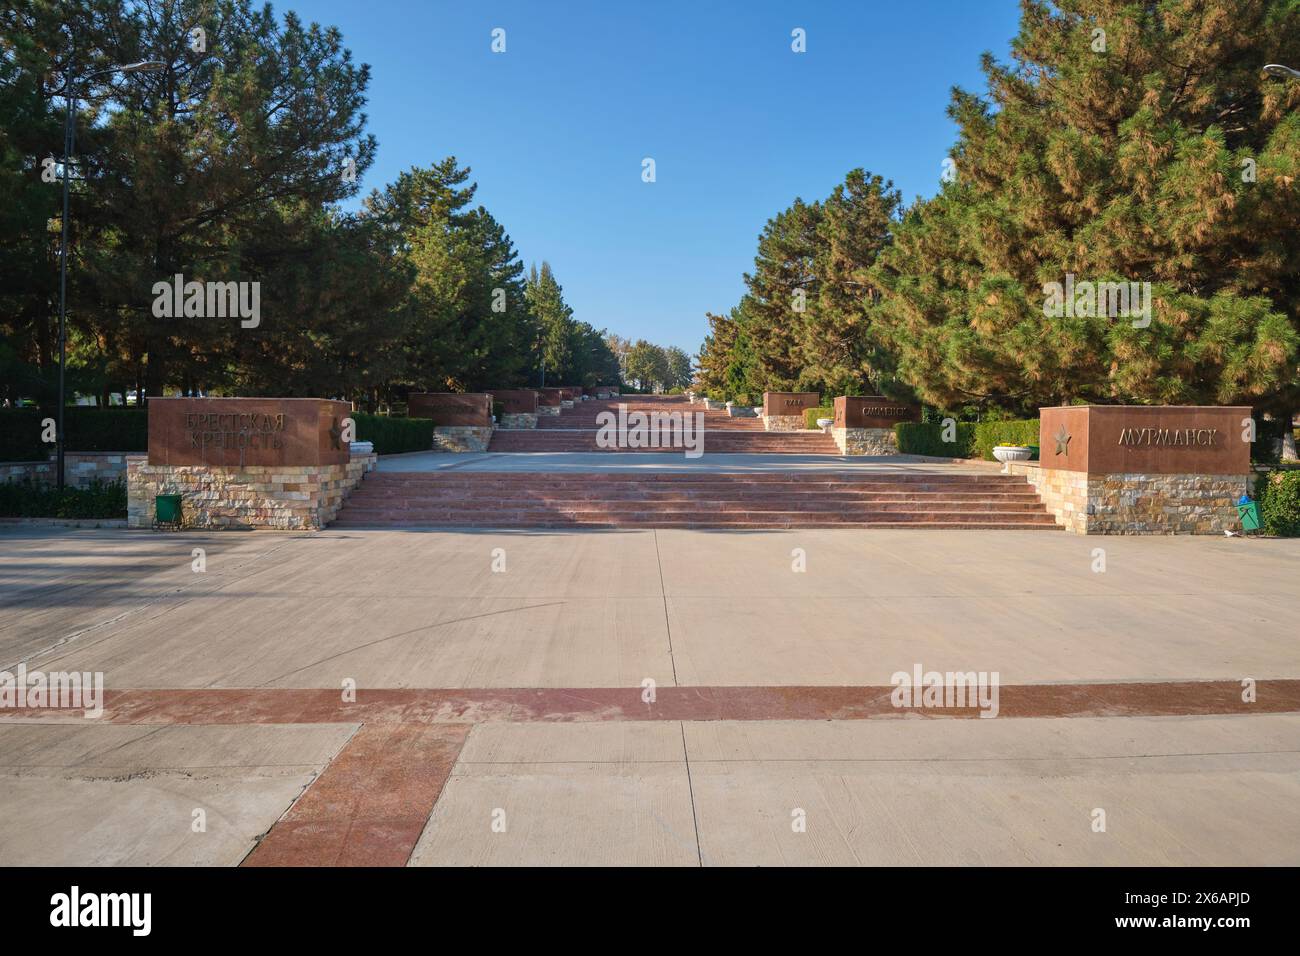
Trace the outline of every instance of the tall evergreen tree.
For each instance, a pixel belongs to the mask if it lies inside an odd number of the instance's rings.
[[[899,373],[929,401],[948,407],[974,400],[1019,410],[1064,402],[1249,403],[1286,412],[1300,405],[1296,368],[1300,308],[1300,197],[1294,185],[1300,169],[1300,82],[1268,79],[1260,70],[1266,62],[1300,63],[1300,5],[1288,0],[1165,0],[1159,3],[1128,3],[1117,0],[1025,0],[1009,66],[984,57],[988,100],[957,89],[949,111],[961,129],[954,155],[957,178],[934,199],[912,208],[872,275],[885,294],[875,320],[898,355]],[[1065,318],[1044,315],[1045,298],[1068,275],[1076,282],[1151,282],[1151,320],[1080,313]]]

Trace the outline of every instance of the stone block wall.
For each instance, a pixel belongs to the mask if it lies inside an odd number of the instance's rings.
[[[55,463],[51,461],[31,461],[27,462],[10,462],[0,463],[0,483],[17,482],[31,482],[42,484],[55,482]]]
[[[1249,490],[1249,475],[1151,474],[1118,474],[1090,475],[1080,472],[1043,468],[1036,462],[1011,462],[1009,473],[1025,475],[1059,523],[1069,530],[1081,534],[1218,534],[1238,527],[1236,501]]]
[[[500,427],[507,429],[533,429],[537,428],[538,417],[537,413],[508,413],[501,416]]]
[[[803,416],[778,416],[768,415],[763,417],[764,427],[766,431],[788,432],[805,430]]]
[[[493,431],[492,427],[474,426],[439,426],[434,429],[434,450],[461,453],[486,451]]]
[[[150,465],[145,455],[127,456],[128,528],[151,528],[155,513],[155,497],[160,494],[180,494],[187,527],[214,529],[320,530],[333,520],[346,497],[375,466],[375,454],[354,456],[347,464],[335,465],[218,467],[189,465]]]
[[[1008,474],[1023,475],[1035,489],[1043,503],[1061,525],[1070,531],[1080,534],[1088,534],[1088,477],[1085,473],[1055,469],[1044,469],[1039,462],[1013,461],[1006,465]]]
[[[1181,474],[1169,475],[1113,474],[1089,477],[1089,501],[1088,534],[1219,534],[1239,526],[1235,502],[1248,491],[1248,475],[1215,475]]]
[[[66,485],[70,487],[86,487],[96,480],[107,483],[124,480],[127,472],[127,452],[78,452],[66,451],[64,475]],[[54,484],[56,476],[55,460],[52,454],[50,461],[0,463],[0,483],[30,481],[40,484]]]
[[[833,427],[829,430],[843,456],[878,456],[899,454],[896,436],[892,428],[855,428]]]

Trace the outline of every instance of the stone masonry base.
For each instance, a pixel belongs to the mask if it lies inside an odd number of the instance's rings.
[[[829,430],[843,456],[879,456],[899,454],[896,436],[892,428],[839,428],[833,427]]]
[[[71,487],[86,487],[96,480],[107,483],[125,480],[127,468],[126,462],[129,452],[83,452],[65,451],[65,483]],[[0,483],[30,481],[37,484],[51,484],[55,482],[55,463],[53,454],[49,461],[40,461],[0,463]]]
[[[462,453],[469,452],[485,452],[490,442],[493,429],[489,426],[439,426],[434,428],[434,451],[441,451]]]
[[[287,466],[247,466],[243,468],[150,465],[145,454],[127,457],[128,528],[151,528],[155,515],[155,498],[160,494],[180,494],[186,527],[217,529],[319,530],[333,520],[346,497],[375,466],[375,454],[355,456],[347,465]]]
[[[764,430],[784,432],[804,430],[804,420],[802,416],[763,416]]]
[[[500,427],[507,429],[535,429],[537,426],[538,416],[534,413],[510,413],[501,415]]]
[[[1238,527],[1236,501],[1248,491],[1249,475],[1214,475],[1182,474],[1168,475],[1122,474],[1089,475],[1081,472],[1042,468],[1038,462],[1010,462],[1008,472],[1025,476],[1048,508],[1065,528],[1078,534],[1218,534]]]

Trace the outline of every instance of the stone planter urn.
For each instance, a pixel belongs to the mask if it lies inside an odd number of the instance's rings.
[[[994,458],[1003,464],[1002,473],[1008,473],[1008,463],[1012,461],[1025,461],[1030,459],[1032,455],[1032,449],[1028,447],[998,445],[993,448]]]
[[[763,405],[753,407],[753,409],[755,416],[760,418],[763,417]]]
[[[817,426],[824,432],[826,429],[834,424],[834,418],[818,418],[816,421]]]

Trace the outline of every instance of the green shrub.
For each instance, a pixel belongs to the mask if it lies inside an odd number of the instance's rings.
[[[356,424],[356,440],[373,442],[376,454],[392,454],[414,451],[430,451],[433,444],[433,424],[431,419],[384,416],[353,412],[351,416]]]
[[[943,425],[936,423],[909,423],[897,423],[894,427],[900,453],[957,458],[971,458],[975,437],[975,425],[968,423],[956,423],[955,428],[955,442],[942,441]]]
[[[991,461],[995,460],[992,450],[995,445],[1002,444],[1037,446],[1039,437],[1039,419],[1013,420],[980,423],[975,426],[975,437],[971,457],[981,458]]]
[[[1300,536],[1300,470],[1275,470],[1260,476],[1256,488],[1256,497],[1259,507],[1262,530],[1268,534],[1284,536]]]
[[[104,408],[81,406],[65,406],[66,451],[100,451],[145,452],[148,446],[147,411],[133,408]],[[21,408],[0,410],[0,461],[19,461],[46,460],[55,450],[55,444],[41,442],[42,420],[48,418],[57,419],[57,409]]]
[[[834,418],[834,408],[821,407],[805,409],[804,414],[804,428],[814,430],[818,428],[817,423],[817,418]]]
[[[125,483],[121,481],[108,483],[96,481],[87,486],[78,488],[68,487],[61,492],[51,485],[40,485],[29,482],[0,483],[0,517],[54,518],[75,519],[125,519],[127,512],[127,497]]]
[[[48,459],[56,447],[52,444],[41,442],[42,420],[48,415],[37,408],[0,409],[0,461],[14,462],[23,461],[43,461]]]

